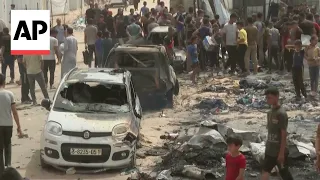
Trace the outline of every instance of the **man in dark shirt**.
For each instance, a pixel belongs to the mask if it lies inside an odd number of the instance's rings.
[[[287,135],[288,117],[286,112],[279,103],[279,90],[274,87],[269,87],[265,92],[267,103],[273,108],[268,112],[267,117],[267,124],[268,136],[266,144],[265,155],[264,161],[263,168],[262,180],[269,180],[270,173],[276,165],[279,170],[280,176],[285,180],[294,180],[288,168],[288,164],[287,160],[288,154],[287,143],[286,145],[287,139]]]
[[[123,9],[118,9],[118,13],[114,18],[115,24],[114,28],[115,26],[116,37],[118,40],[120,44],[124,44],[124,43],[127,39],[126,27],[127,25],[125,16],[123,14]]]
[[[110,14],[108,13],[112,11],[109,10],[109,5],[107,4],[106,3],[105,7],[101,12],[101,13],[104,17],[105,20],[108,16]]]
[[[300,13],[300,23],[299,25],[304,34],[312,36],[315,32],[314,23],[311,21],[306,19],[306,17],[305,13]]]
[[[113,12],[109,11],[107,16],[106,16],[104,20],[106,24],[107,29],[110,33],[110,38],[114,38],[115,36],[114,20],[113,16],[112,18],[112,13]]]
[[[3,35],[1,39],[2,44],[1,51],[2,58],[1,62],[2,66],[2,75],[3,73],[6,77],[6,72],[8,65],[10,70],[10,75],[11,79],[9,83],[11,84],[14,83],[15,74],[14,71],[14,56],[11,55],[11,35],[9,34],[9,30],[8,28],[4,28],[3,31]]]
[[[101,31],[102,33],[106,31],[107,29],[107,25],[104,20],[104,17],[101,13],[100,18],[97,24],[98,31]]]
[[[99,7],[98,3],[95,3],[94,8],[94,14],[95,12],[94,17],[94,24],[97,24],[99,21],[101,13],[102,12],[100,8]]]
[[[93,4],[90,4],[90,8],[86,10],[86,15],[85,13],[86,17],[86,21],[87,23],[88,19],[95,19],[95,12]]]

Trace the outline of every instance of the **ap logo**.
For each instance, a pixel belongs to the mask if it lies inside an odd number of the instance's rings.
[[[50,54],[50,10],[12,10],[11,13],[11,55],[46,55]]]

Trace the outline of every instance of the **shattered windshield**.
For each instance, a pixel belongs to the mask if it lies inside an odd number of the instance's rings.
[[[58,91],[56,100],[53,107],[54,110],[59,111],[81,112],[86,113],[94,112],[113,113],[124,113],[129,112],[129,106],[128,102],[126,89],[125,85],[113,84],[108,84],[97,82],[65,82]]]
[[[155,52],[133,52],[135,53],[129,52],[122,52],[120,53],[116,53],[110,56],[112,57],[109,58],[115,58],[116,60],[116,66],[122,68],[152,68],[156,67],[156,62],[158,61],[159,57],[159,53]]]

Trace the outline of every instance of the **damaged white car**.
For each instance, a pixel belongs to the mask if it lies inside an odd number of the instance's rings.
[[[130,72],[122,69],[79,69],[75,68],[68,73],[62,80],[55,94],[52,102],[49,100],[43,100],[41,105],[50,111],[41,136],[41,149],[40,158],[42,167],[84,167],[110,169],[122,168],[135,166],[135,153],[140,127],[140,123],[142,112],[139,99],[134,89]]]

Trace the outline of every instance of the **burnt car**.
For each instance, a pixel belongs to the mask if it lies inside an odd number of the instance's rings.
[[[41,105],[49,111],[47,119],[40,138],[40,162],[42,167],[45,168],[52,166],[58,169],[64,168],[75,167],[98,168],[102,170],[109,169],[115,169],[135,166],[136,158],[136,149],[140,127],[140,123],[142,116],[142,111],[139,100],[133,86],[132,77],[130,72],[122,69],[104,69],[100,68],[82,69],[75,68],[70,71],[61,81],[52,100],[46,99],[42,101]]]
[[[151,44],[156,45],[163,44],[163,41],[166,35],[168,34],[169,30],[169,26],[160,26],[153,28],[149,33],[147,39],[148,43]],[[176,72],[182,72],[186,67],[186,57],[187,59],[186,51],[178,49],[179,48],[174,48],[173,51],[174,51],[174,55],[173,59],[171,63]],[[175,33],[174,38],[175,39],[178,39],[176,37],[177,35]],[[175,46],[177,42],[176,40],[175,40]]]
[[[123,68],[130,71],[132,75],[133,82],[135,90],[139,97],[141,105],[144,110],[156,109],[173,106],[173,95],[177,95],[179,92],[179,83],[176,77],[174,70],[170,64],[168,58],[165,47],[160,45],[132,45],[126,44],[122,45],[116,44],[114,48],[110,52],[106,62],[105,67],[112,68]]]

